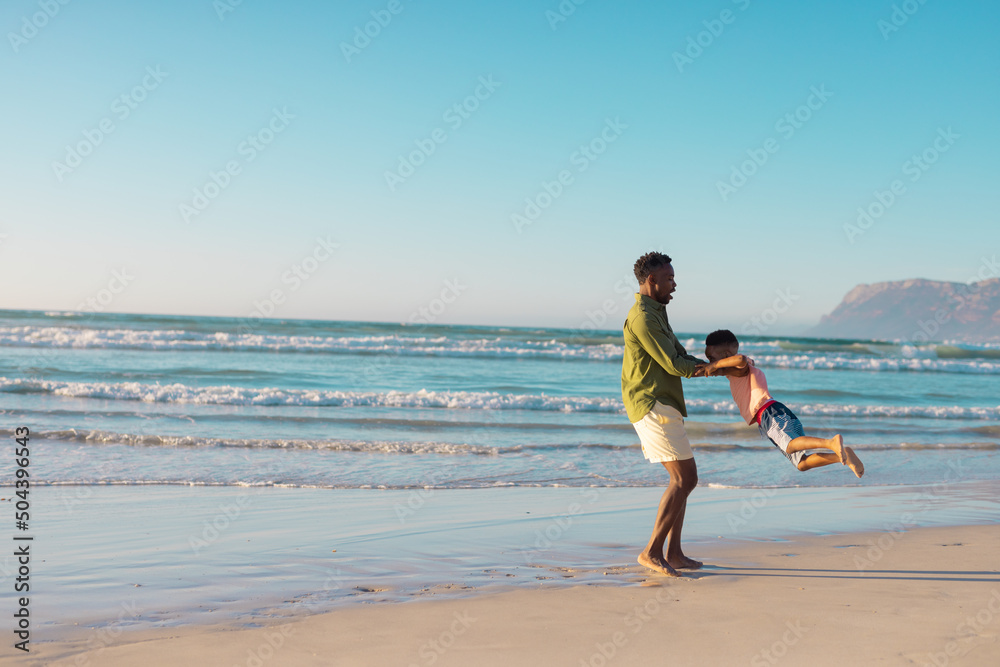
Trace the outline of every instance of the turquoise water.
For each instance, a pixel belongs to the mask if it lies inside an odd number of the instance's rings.
[[[253,485],[335,488],[455,488],[509,486],[662,486],[667,478],[661,467],[645,462],[620,400],[621,333],[617,331],[411,325],[193,317],[0,311],[0,428],[7,437],[20,425],[33,433],[32,470],[35,483]],[[1000,348],[963,345],[913,345],[823,339],[747,337],[741,347],[767,374],[772,393],[798,413],[810,435],[841,433],[865,461],[868,473],[860,481],[841,465],[800,473],[752,428],[741,424],[724,378],[685,379],[690,431],[702,484],[741,487],[927,484],[1000,478]],[[687,350],[700,355],[704,333],[680,333]]]

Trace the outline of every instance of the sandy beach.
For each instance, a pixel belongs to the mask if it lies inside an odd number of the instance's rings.
[[[688,553],[706,560],[706,568],[677,581],[647,572],[633,561],[652,517],[656,489],[508,489],[437,492],[402,523],[398,515],[412,492],[262,489],[237,495],[235,489],[90,487],[76,506],[67,509],[67,489],[49,489],[41,508],[52,518],[35,537],[38,555],[31,652],[25,655],[6,647],[0,665],[349,665],[640,664],[706,664],[995,664],[1000,654],[1000,542],[995,485],[955,484],[938,488],[700,489],[691,502]],[[223,507],[242,507],[215,539],[197,549],[192,544]],[[159,507],[157,522],[150,522],[151,507]]]
[[[460,599],[351,607],[252,629],[208,626],[122,634],[107,646],[89,650],[79,642],[44,644],[31,664],[86,665],[359,665],[654,664],[879,664],[990,665],[1000,659],[1000,573],[995,555],[1000,551],[1000,531],[992,526],[917,529],[891,538],[885,533],[861,533],[712,549],[706,555],[711,565],[681,581],[648,575],[630,566],[637,585],[514,590]]]

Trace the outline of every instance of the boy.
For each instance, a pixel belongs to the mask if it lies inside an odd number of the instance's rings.
[[[864,466],[853,450],[843,445],[842,435],[838,434],[829,439],[805,436],[801,422],[785,405],[774,400],[769,393],[764,373],[755,366],[751,359],[738,353],[739,342],[730,330],[719,330],[707,335],[705,353],[710,362],[702,371],[705,376],[723,375],[729,378],[732,395],[743,418],[751,425],[756,423],[762,436],[772,441],[799,470],[803,471],[840,462],[847,465],[859,479],[864,473]],[[825,449],[831,452],[805,453],[811,449]]]

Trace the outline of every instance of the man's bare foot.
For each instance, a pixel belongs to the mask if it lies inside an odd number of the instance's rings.
[[[637,560],[641,565],[660,573],[672,577],[681,577],[682,575],[678,572],[661,557],[650,556],[645,551],[638,556]]]
[[[848,460],[843,443],[843,438],[839,433],[827,440],[830,449],[835,453],[842,464],[847,465]]]
[[[844,447],[848,459],[846,464],[858,478],[862,477],[865,471],[863,464],[851,447]]]
[[[681,556],[680,558],[674,559],[668,559],[668,564],[675,569],[686,569],[695,570],[699,569],[703,566],[702,562],[690,558],[686,556]]]

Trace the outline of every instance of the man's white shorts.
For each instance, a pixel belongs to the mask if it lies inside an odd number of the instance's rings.
[[[663,404],[657,401],[649,413],[644,416],[642,420],[632,423],[640,439],[645,458],[654,463],[690,459],[695,458],[684,427],[684,420],[678,409]]]

